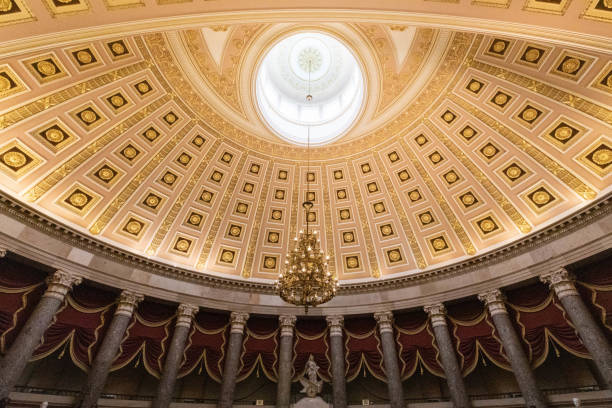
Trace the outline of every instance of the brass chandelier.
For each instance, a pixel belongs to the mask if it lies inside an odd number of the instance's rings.
[[[305,212],[306,226],[305,230],[300,230],[298,236],[294,237],[294,248],[287,253],[283,272],[279,274],[278,279],[275,283],[275,288],[280,297],[287,302],[299,306],[304,306],[306,314],[310,306],[315,306],[328,302],[335,296],[338,285],[337,277],[333,276],[328,269],[329,256],[326,256],[320,246],[320,240],[318,232],[310,228],[309,221],[309,215],[313,205],[313,201],[305,200],[302,205]],[[307,130],[307,175],[310,171],[310,126]],[[310,77],[312,61],[308,60],[308,92],[306,99],[309,103],[312,99],[310,92]],[[307,196],[310,189],[310,180],[307,176]]]

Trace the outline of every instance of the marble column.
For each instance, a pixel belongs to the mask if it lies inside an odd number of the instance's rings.
[[[389,395],[391,408],[402,408],[405,406],[397,352],[395,339],[393,333],[393,315],[391,311],[385,312],[378,312],[373,315],[377,322],[381,340],[383,352],[384,367],[387,378],[388,393]]]
[[[159,382],[156,396],[153,401],[151,407],[154,408],[168,408],[170,405],[178,372],[182,361],[186,341],[189,334],[193,318],[199,308],[195,305],[185,304],[178,305],[177,318],[174,331],[166,357],[161,377]]]
[[[111,366],[118,353],[120,345],[138,303],[143,300],[143,295],[138,294],[125,290],[120,294],[116,310],[100,347],[95,357],[91,368],[88,374],[87,381],[75,406],[77,408],[92,408],[97,406],[98,399],[103,389]]]
[[[332,316],[327,316],[326,319],[329,327],[332,376],[333,400],[333,408],[347,408],[345,358],[343,336],[343,316],[337,315]]]
[[[580,296],[573,282],[573,277],[564,269],[562,268],[554,272],[543,275],[539,278],[553,289],[579,335],[582,342],[591,355],[609,389],[612,389],[612,347]]]
[[[292,378],[293,360],[293,343],[294,329],[296,321],[296,316],[290,315],[279,315],[280,331],[279,368],[278,374],[277,393],[277,398],[276,407],[288,408],[290,405],[290,399]]]
[[[226,355],[224,365],[220,396],[218,408],[231,408],[233,404],[234,392],[242,348],[244,331],[249,314],[247,313],[232,312],[230,318],[231,325],[229,343],[225,355]]]
[[[439,352],[441,363],[445,374],[451,397],[453,403],[455,408],[467,408],[472,406],[468,397],[462,375],[451,339],[446,320],[446,310],[443,304],[439,303],[423,307],[425,311],[429,316],[430,320]]]
[[[73,285],[78,285],[83,279],[67,272],[57,271],[47,278],[47,288],[41,299],[15,340],[0,362],[0,408],[7,403],[9,394],[26,366],[57,311],[64,301],[67,294]]]
[[[531,368],[519,338],[511,321],[507,310],[505,306],[503,294],[499,290],[495,289],[478,295],[478,299],[484,302],[490,314],[500,338],[506,355],[510,363],[513,372],[525,401],[526,406],[530,407],[543,408],[548,407],[546,400],[538,388],[535,376]]]

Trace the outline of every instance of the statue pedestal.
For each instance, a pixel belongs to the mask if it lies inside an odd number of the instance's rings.
[[[293,406],[296,408],[328,408],[329,404],[325,402],[322,398],[318,397],[312,398],[306,397],[301,399]]]

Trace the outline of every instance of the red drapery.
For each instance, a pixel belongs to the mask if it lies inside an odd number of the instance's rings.
[[[331,382],[331,363],[329,351],[329,334],[326,321],[322,319],[315,319],[301,320],[301,319],[296,322],[295,330],[293,363],[294,373],[293,380],[296,381],[304,372],[306,364],[311,354],[319,368],[319,373],[324,381]]]
[[[260,368],[269,380],[277,382],[277,366],[279,323],[277,318],[251,317],[247,322],[245,329],[242,352],[240,360],[241,366],[237,378],[238,382],[246,379],[255,369],[258,376]]]
[[[438,351],[431,328],[429,324],[427,315],[421,311],[415,311],[407,313],[400,313],[395,316],[395,320],[396,340],[398,348],[398,354],[400,362],[400,373],[402,380],[408,379],[418,370],[426,369],[433,374],[440,377],[444,377],[444,373],[438,360]]]
[[[345,340],[345,361],[346,363],[347,381],[351,381],[357,377],[363,369],[367,369],[373,376],[382,381],[386,381],[385,371],[384,373],[382,350],[377,328],[377,324],[373,317],[364,317],[360,318],[346,318],[344,322]]]
[[[218,313],[201,311],[197,314],[189,336],[184,354],[184,358],[183,363],[179,371],[179,378],[188,375],[198,367],[198,374],[205,370],[211,378],[218,382],[221,382],[222,376],[222,365],[226,343],[229,333],[229,321],[227,315]]]

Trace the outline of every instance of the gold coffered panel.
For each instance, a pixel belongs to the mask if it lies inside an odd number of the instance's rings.
[[[247,19],[242,23],[189,25],[189,29],[83,38],[67,44],[2,55],[0,65],[0,187],[14,198],[55,217],[56,222],[71,225],[124,249],[200,273],[244,279],[273,280],[282,270],[286,252],[306,220],[319,231],[324,251],[330,256],[329,270],[342,281],[375,280],[416,273],[504,246],[543,228],[551,220],[576,211],[610,192],[612,160],[611,54],[599,50],[499,32],[488,36],[411,24],[382,24],[373,20],[269,24]],[[367,100],[354,126],[334,143],[313,147],[309,170],[304,148],[278,139],[264,124],[252,99],[254,73],[263,54],[277,39],[306,28],[336,35],[354,52],[367,76]],[[570,21],[568,2],[526,1],[524,13],[553,12]],[[58,21],[89,10],[89,2],[74,0],[70,9],[54,5]],[[481,0],[460,6],[506,12],[509,1]],[[118,12],[144,3],[130,0],[106,0],[106,6]],[[592,1],[583,18],[608,12]],[[315,203],[308,215],[301,210],[304,199]],[[155,2],[138,10],[162,7]]]

